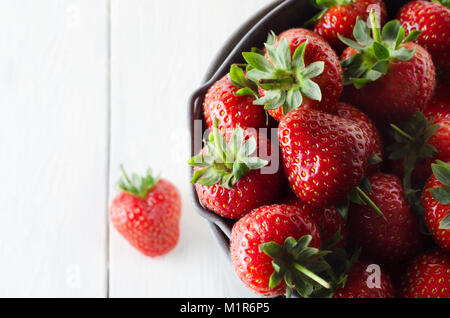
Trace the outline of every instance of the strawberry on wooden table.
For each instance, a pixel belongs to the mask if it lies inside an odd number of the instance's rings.
[[[450,254],[441,250],[433,251],[419,256],[410,263],[402,279],[401,288],[402,297],[407,298],[450,298]]]
[[[421,250],[422,246],[421,236],[418,225],[418,219],[412,211],[409,203],[405,200],[401,181],[396,176],[386,174],[378,173],[369,177],[371,192],[369,196],[384,214],[384,218],[373,213],[370,208],[362,205],[352,204],[350,208],[348,225],[349,229],[349,241],[358,247],[362,247],[362,254],[378,262],[389,264],[404,261],[416,255]]]
[[[422,204],[425,210],[424,216],[425,222],[435,239],[438,245],[446,251],[450,251],[450,164],[438,160],[437,163],[432,165],[433,174],[427,182],[423,191]]]
[[[356,24],[354,34],[357,42],[340,36],[341,40],[349,46],[343,53],[341,58],[344,71],[344,97],[354,105],[360,108],[374,120],[384,124],[388,123],[406,121],[417,112],[423,110],[431,98],[435,84],[435,69],[430,54],[421,46],[412,42],[420,35],[419,31],[412,32],[405,39],[405,32],[397,20],[390,21],[380,30],[376,23],[373,11],[371,11],[370,18],[372,27],[372,38],[370,34],[370,29],[368,24],[359,19]]]
[[[122,191],[114,199],[111,204],[110,211],[111,222],[120,234],[128,240],[131,245],[147,256],[154,257],[166,254],[176,246],[179,238],[179,223],[181,211],[181,198],[176,187],[166,180],[153,177],[151,169],[143,178],[134,173],[130,179],[122,167],[123,178],[119,181],[118,188]]]
[[[322,11],[307,22],[308,26],[314,23],[314,31],[323,37],[337,52],[341,52],[345,47],[338,37],[338,34],[347,38],[353,39],[353,31],[357,18],[359,17],[363,20],[367,20],[369,13],[369,8],[377,8],[379,11],[381,26],[386,22],[387,16],[386,6],[383,1],[379,0],[316,0],[312,2]]]
[[[266,204],[274,203],[280,194],[283,181],[281,169],[271,172],[264,173],[260,170],[269,164],[272,151],[278,154],[278,150],[273,148],[271,143],[265,135],[258,133],[253,129],[243,129],[238,126],[233,130],[228,130],[222,135],[218,128],[218,121],[215,120],[214,128],[201,153],[189,160],[189,164],[194,167],[194,173],[191,181],[195,186],[199,198],[203,205],[212,211],[224,217],[232,219],[238,219],[247,214],[252,210]],[[253,155],[258,154],[261,158]]]
[[[257,86],[246,78],[242,69],[235,65],[233,65],[229,73],[215,83],[206,93],[203,105],[204,116],[208,128],[212,128],[214,119],[219,120],[219,130],[233,129],[238,125],[244,128],[260,128],[265,126],[266,118],[264,110],[259,106],[253,104],[257,91]]]
[[[334,293],[334,298],[394,298],[395,291],[389,275],[381,271],[380,275],[380,285],[369,286],[368,283],[369,276],[373,273],[370,270],[370,265],[375,264],[367,261],[358,261],[353,265],[348,274],[344,286],[337,289]]]
[[[306,297],[310,295],[316,287],[330,288],[330,284],[322,279],[319,275],[330,268],[323,258],[326,253],[320,251],[320,237],[318,228],[310,218],[307,212],[298,207],[286,205],[272,205],[258,208],[238,221],[234,226],[232,230],[230,247],[233,266],[238,276],[244,284],[254,292],[260,295],[270,297],[280,296],[286,293],[289,297],[294,288],[301,296]]]
[[[249,66],[247,76],[259,86],[259,97],[254,103],[263,106],[278,121],[291,110],[301,107],[310,107],[328,112],[332,111],[335,104],[339,99],[342,89],[342,69],[336,54],[325,40],[318,35],[308,30],[299,28],[288,30],[279,35],[278,40],[273,44],[265,43],[266,56],[253,52],[242,53]]]
[[[449,72],[450,68],[450,1],[446,0],[439,1],[436,0],[432,1],[412,1],[402,7],[398,14],[398,18],[406,32],[406,35],[418,30],[424,32],[417,38],[416,43],[424,47],[432,56],[438,71]]]

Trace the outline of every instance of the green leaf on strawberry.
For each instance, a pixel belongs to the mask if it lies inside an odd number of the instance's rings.
[[[245,141],[243,129],[238,126],[235,128],[228,143],[218,129],[218,121],[214,120],[213,132],[209,136],[208,141],[205,141],[207,153],[198,155],[191,158],[188,162],[189,165],[203,168],[196,170],[191,181],[192,184],[198,183],[207,186],[211,186],[218,183],[221,186],[228,189],[232,189],[236,182],[245,176],[252,170],[257,170],[262,168],[268,164],[268,161],[259,158],[251,155],[257,150],[257,140],[252,136]]]
[[[237,65],[238,64],[233,64],[230,69],[230,79],[233,85],[240,88],[235,94],[237,96],[241,96],[248,95],[253,97],[258,98],[258,89],[256,84],[248,79],[245,74],[242,68]]]
[[[290,297],[294,288],[299,295],[306,298],[310,297],[315,288],[321,288],[330,289],[330,284],[318,275],[321,273],[332,270],[330,266],[324,259],[324,255],[328,255],[329,251],[320,251],[316,248],[308,247],[312,239],[311,235],[306,235],[297,240],[291,237],[286,238],[283,246],[275,242],[264,243],[259,246],[259,250],[273,259],[272,263],[274,271],[269,280],[269,288],[272,289],[279,285],[284,278],[287,287],[286,296]]]
[[[429,190],[433,197],[435,199],[441,204],[445,205],[450,204],[450,164],[437,160],[435,164],[432,164],[432,170],[434,175],[441,184],[443,184],[443,187],[433,188],[429,189]],[[450,220],[450,216],[448,216],[441,222],[441,228],[446,229],[450,229],[449,226]]]
[[[391,152],[389,159],[394,160],[404,159],[403,165],[404,169],[403,186],[408,201],[419,215],[423,213],[423,208],[420,203],[420,191],[413,188],[411,179],[415,166],[417,162],[423,162],[429,158],[433,158],[438,151],[428,143],[429,138],[434,135],[439,128],[439,125],[433,124],[433,120],[428,121],[422,113],[418,112],[407,122],[401,123],[398,125],[391,124],[393,138],[394,137],[395,143],[387,147],[387,150]]]
[[[405,30],[401,26],[398,20],[387,22],[381,31],[377,24],[374,10],[372,10],[369,16],[372,28],[372,38],[370,34],[371,27],[368,24],[358,17],[357,21],[354,28],[353,35],[356,41],[338,35],[339,39],[346,45],[354,49],[359,52],[341,63],[344,70],[344,85],[352,84],[359,89],[369,83],[377,80],[388,72],[388,66],[391,61],[397,59],[404,61],[410,60],[415,55],[415,50],[409,50],[404,48],[402,44],[416,40],[421,32],[417,31],[411,32],[405,40]]]
[[[259,98],[253,103],[257,105],[264,105],[266,110],[273,109],[283,106],[283,115],[299,107],[302,103],[304,97],[321,102],[322,96],[320,88],[312,79],[323,73],[325,65],[323,61],[318,61],[309,65],[305,65],[304,58],[306,48],[308,43],[304,42],[297,48],[292,56],[290,48],[286,38],[283,38],[277,45],[266,43],[265,48],[272,64],[262,55],[251,52],[244,52],[243,55],[249,66],[247,69],[247,77],[251,80],[259,85],[265,92],[265,96]]]
[[[118,189],[141,198],[145,199],[150,190],[159,182],[159,176],[154,178],[153,174],[152,169],[148,168],[146,175],[142,177],[134,173],[129,177],[124,168],[122,164],[120,167],[122,174],[122,176],[119,181],[117,185]]]

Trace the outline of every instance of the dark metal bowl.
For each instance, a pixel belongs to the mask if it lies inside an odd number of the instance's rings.
[[[203,120],[203,115],[202,106],[205,94],[209,87],[215,82],[228,73],[230,66],[235,63],[242,63],[243,60],[241,52],[248,51],[253,47],[262,47],[267,37],[268,33],[272,30],[277,34],[290,28],[299,27],[316,13],[317,9],[312,6],[309,0],[278,0],[260,11],[253,17],[239,28],[228,40],[217,56],[211,64],[203,80],[204,84],[193,93],[189,99],[188,104],[188,117],[190,136],[190,155],[193,156],[199,153],[200,149],[194,149],[194,120]],[[229,256],[229,239],[234,221],[222,217],[212,212],[203,206],[199,200],[194,185],[191,188],[191,196],[194,207],[197,212],[208,221],[210,227],[219,244],[225,253]],[[409,1],[399,0],[385,0],[389,8],[389,16],[393,18],[399,7]],[[204,123],[202,127],[206,127]]]

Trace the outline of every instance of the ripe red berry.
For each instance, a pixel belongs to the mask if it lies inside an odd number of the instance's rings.
[[[259,295],[270,297],[276,297],[284,294],[288,285],[288,291],[295,288],[302,295],[307,296],[315,285],[313,278],[325,285],[329,285],[314,273],[315,268],[324,268],[321,261],[320,244],[320,238],[318,228],[306,212],[297,207],[286,205],[264,206],[255,210],[238,221],[233,227],[230,246],[232,262],[237,275],[246,286]]]
[[[380,24],[384,26],[387,16],[386,6],[382,0],[345,0],[343,1],[327,1],[321,6],[322,10],[311,22],[317,21],[314,28],[314,31],[323,37],[337,52],[341,52],[345,47],[338,37],[338,34],[347,38],[353,38],[353,31],[357,18],[359,17],[363,20],[367,20],[369,16],[369,8],[374,8],[377,6],[380,16]],[[324,3],[324,1],[319,2]]]
[[[194,175],[191,182],[194,183],[199,198],[203,205],[212,211],[224,217],[232,219],[238,219],[247,214],[252,210],[263,205],[274,203],[280,194],[283,180],[281,169],[270,171],[264,172],[260,169],[270,165],[273,148],[271,143],[264,134],[259,133],[252,129],[243,130],[238,126],[235,130],[225,132],[225,137],[217,130],[218,121],[200,155],[193,157],[188,163],[194,167]],[[276,162],[280,155],[276,151]],[[258,154],[261,158],[255,157],[254,154]]]
[[[442,4],[429,1],[411,1],[402,8],[398,14],[398,18],[405,29],[406,35],[415,30],[423,31],[416,41],[419,44],[425,48],[432,56],[436,67],[444,72],[450,71],[450,10]]]
[[[110,212],[111,222],[118,232],[128,240],[131,245],[147,256],[154,257],[166,254],[176,246],[179,238],[179,223],[181,211],[181,198],[176,187],[166,180],[153,178],[150,170],[143,179],[135,175],[130,179],[123,170],[124,178],[119,182],[119,187],[122,192],[115,197],[111,204]]]
[[[350,270],[344,287],[337,289],[334,294],[334,298],[393,298],[395,292],[390,277],[382,271],[380,273],[379,282],[379,286],[376,285],[376,277],[373,282],[370,276],[378,273],[374,273],[371,267],[373,263],[366,261],[358,261]],[[369,285],[368,279],[374,285]]]
[[[450,255],[443,251],[433,251],[419,256],[409,264],[408,268],[402,279],[401,288],[401,293],[404,298],[450,298]]]
[[[367,163],[369,158],[371,145],[365,132],[353,121],[333,115],[311,110],[301,109],[293,111],[283,118],[279,127],[279,137],[282,153],[285,172],[292,190],[302,201],[315,206],[328,206],[340,203],[345,200],[352,189],[359,185],[365,173]]]

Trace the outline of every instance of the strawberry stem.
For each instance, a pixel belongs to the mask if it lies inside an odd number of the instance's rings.
[[[297,263],[293,263],[293,266],[299,271],[322,286],[327,289],[331,289],[331,285],[323,279],[308,269],[301,265]]]
[[[410,135],[400,128],[394,124],[389,125],[398,133],[405,138],[412,142],[415,142],[415,139]]]
[[[378,207],[363,190],[358,186],[355,188],[358,193],[363,201],[376,213],[380,216],[383,217],[384,220],[386,220],[386,218],[382,212]]]
[[[381,42],[381,34],[380,30],[378,26],[379,25],[379,21],[377,21],[375,13],[375,10],[371,10],[369,15],[370,19],[371,27],[372,27],[373,37],[376,42]]]

